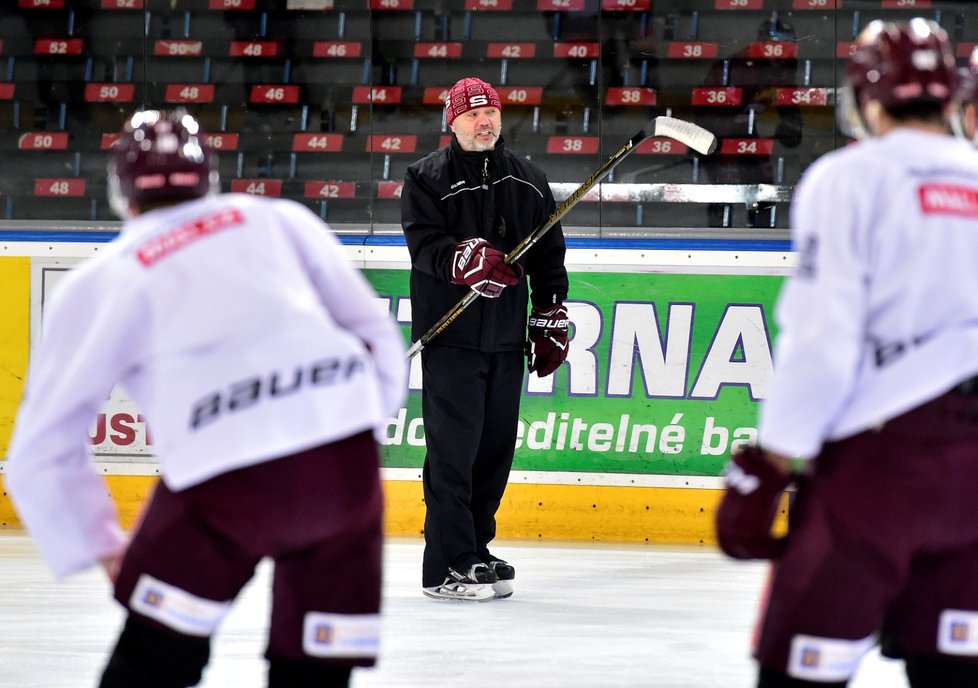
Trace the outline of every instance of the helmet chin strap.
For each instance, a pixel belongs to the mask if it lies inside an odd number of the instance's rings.
[[[967,137],[974,145],[978,146],[978,107],[973,104],[965,104],[963,107],[962,122],[965,127],[965,134],[970,128],[971,136]]]
[[[130,219],[135,216],[132,210],[130,201],[122,194],[118,175],[116,173],[114,164],[109,163],[108,184],[107,194],[110,207],[117,216],[124,221]]]
[[[978,109],[975,105],[968,103],[959,103],[954,106],[948,119],[951,130],[955,137],[971,142],[973,145],[978,146]],[[969,137],[969,130],[971,134]]]
[[[860,115],[867,133],[872,137],[879,136],[885,133],[891,128],[886,125],[885,112],[880,102],[875,100],[869,100],[863,104],[860,110]]]

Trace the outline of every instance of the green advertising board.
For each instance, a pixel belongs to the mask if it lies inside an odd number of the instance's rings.
[[[528,376],[521,409],[520,437],[513,470],[677,476],[718,476],[733,446],[756,439],[757,402],[763,398],[772,373],[773,307],[783,279],[778,275],[684,274],[656,272],[571,272],[568,306],[573,327],[569,361],[553,376],[542,380]],[[388,424],[383,464],[390,468],[417,468],[423,464],[424,453],[419,384],[415,374],[409,399],[399,416]],[[394,313],[402,312],[401,304],[408,299],[408,271],[369,268],[365,273],[378,293],[389,299]]]

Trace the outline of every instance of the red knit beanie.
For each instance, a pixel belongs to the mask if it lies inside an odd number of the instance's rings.
[[[491,85],[477,78],[462,78],[450,89],[446,102],[447,125],[450,125],[456,117],[472,109],[483,107],[494,107],[501,110],[501,102],[497,92]]]

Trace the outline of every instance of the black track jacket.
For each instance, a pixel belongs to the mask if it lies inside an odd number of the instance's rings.
[[[469,292],[468,286],[451,284],[451,261],[457,243],[474,236],[486,239],[491,245],[507,254],[535,228],[545,223],[557,207],[544,173],[528,159],[506,150],[500,137],[494,150],[485,152],[464,152],[453,135],[451,144],[408,166],[401,198],[402,226],[412,261],[410,284],[412,311],[412,341],[416,341]],[[528,294],[527,279],[532,290],[532,304],[543,307],[565,300],[569,283],[564,265],[565,243],[559,222],[521,259],[527,278],[503,290],[499,299],[478,298],[450,326],[430,342],[432,346],[443,345],[493,352],[523,349],[526,336]]]

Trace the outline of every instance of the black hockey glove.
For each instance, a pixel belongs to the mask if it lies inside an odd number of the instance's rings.
[[[792,481],[793,476],[782,473],[769,462],[760,448],[749,447],[733,454],[725,470],[726,490],[716,514],[716,533],[719,546],[726,555],[738,559],[773,559],[778,557],[783,549],[784,539],[774,537],[771,532],[776,516],[782,493]]]

